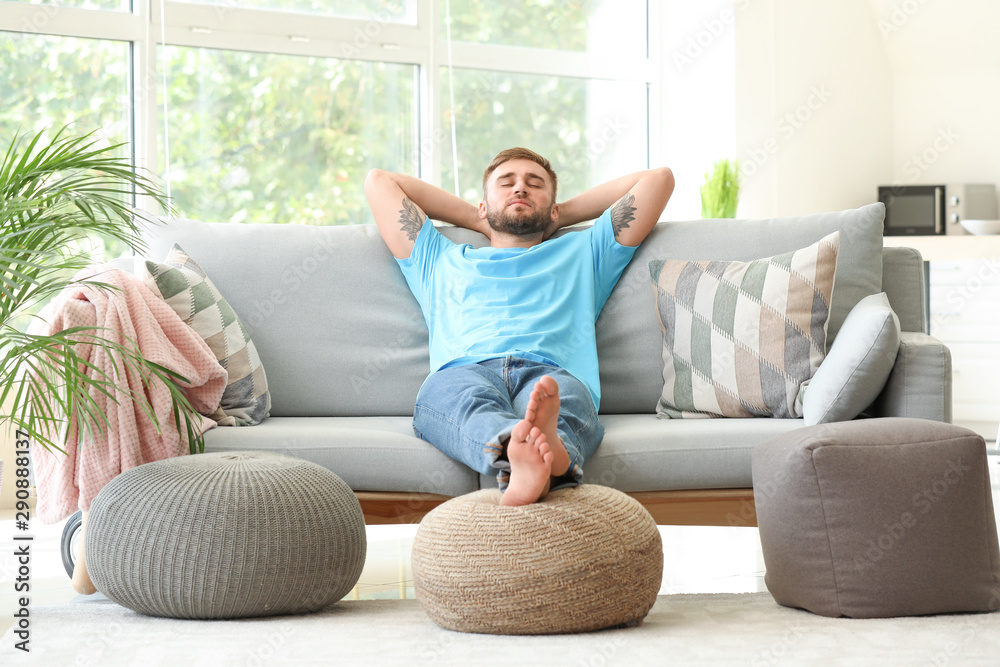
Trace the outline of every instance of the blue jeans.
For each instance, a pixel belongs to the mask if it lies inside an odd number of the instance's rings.
[[[445,368],[431,374],[424,382],[417,396],[413,422],[415,434],[451,457],[486,475],[496,473],[501,490],[505,489],[509,480],[510,465],[506,458],[505,448],[514,427],[524,416],[532,389],[539,378],[547,374],[559,384],[560,412],[557,430],[569,455],[570,465],[566,475],[552,482],[552,488],[581,483],[582,466],[598,447],[604,434],[591,396],[585,385],[561,367],[509,356],[471,364]]]

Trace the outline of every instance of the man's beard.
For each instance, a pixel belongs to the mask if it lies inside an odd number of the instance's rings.
[[[491,210],[487,207],[486,217],[489,225],[495,231],[509,235],[522,237],[536,235],[545,231],[551,219],[551,207],[546,211],[538,211],[533,215],[520,215],[508,213],[505,209],[499,212]]]

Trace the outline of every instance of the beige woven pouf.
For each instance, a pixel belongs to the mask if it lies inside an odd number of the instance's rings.
[[[499,507],[500,491],[487,489],[452,499],[429,513],[421,522],[413,545],[412,566],[416,596],[425,611],[436,623],[450,630],[496,634],[543,634],[584,632],[642,620],[655,602],[662,580],[663,554],[660,535],[654,520],[637,501],[614,489],[594,484],[554,490],[541,502],[520,507]]]

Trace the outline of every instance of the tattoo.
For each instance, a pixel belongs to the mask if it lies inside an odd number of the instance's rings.
[[[630,226],[628,223],[635,220],[634,212],[637,210],[633,205],[635,197],[630,193],[628,193],[613,205],[611,212],[611,220],[615,237],[617,239],[621,230]]]
[[[413,202],[406,197],[402,199],[403,208],[399,212],[400,216],[399,221],[402,231],[406,233],[409,240],[415,241],[424,222],[419,210]]]

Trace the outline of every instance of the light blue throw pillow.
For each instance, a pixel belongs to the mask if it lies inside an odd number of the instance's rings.
[[[892,309],[885,293],[877,293],[864,298],[855,305],[846,318],[829,352],[807,385],[803,397],[803,416],[806,425],[849,420],[855,418],[874,401],[884,386],[894,365],[899,346],[900,326],[898,318]]]

